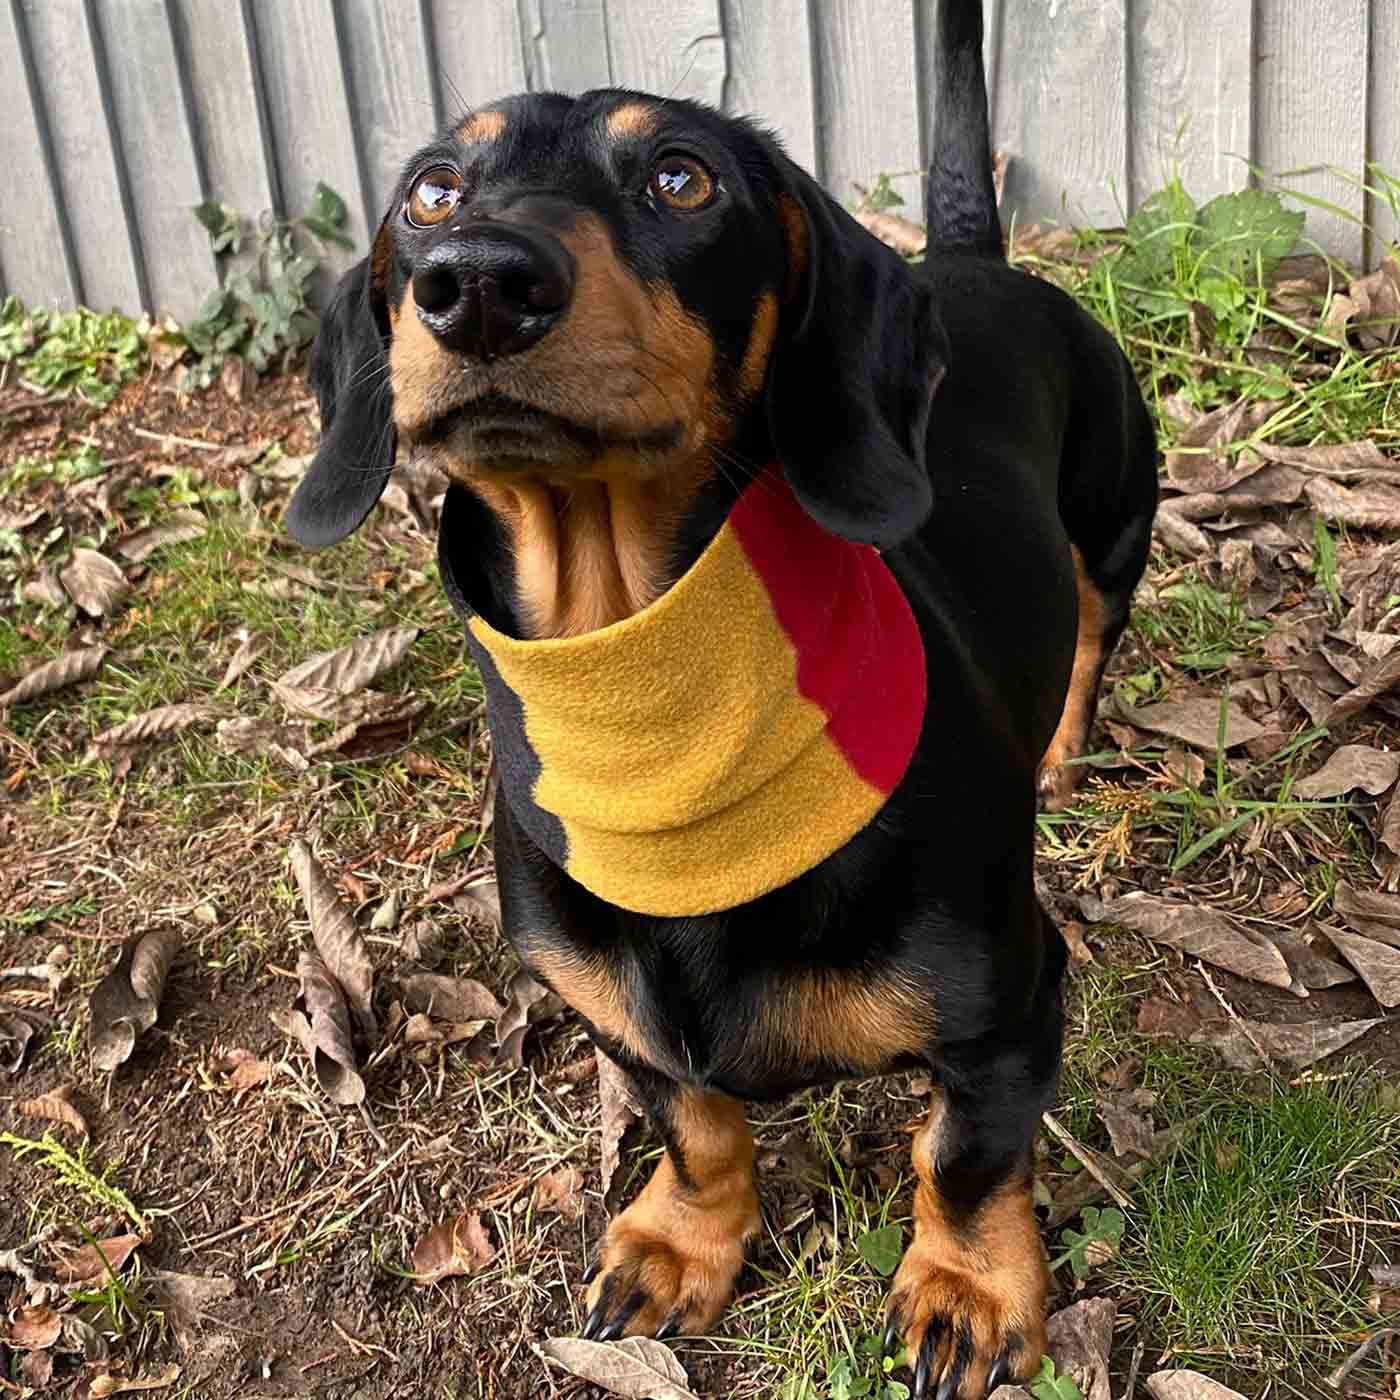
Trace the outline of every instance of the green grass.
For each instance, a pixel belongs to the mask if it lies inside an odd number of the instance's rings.
[[[83,308],[64,314],[37,307],[28,309],[13,294],[0,301],[0,364],[12,362],[22,377],[52,393],[77,396],[94,404],[106,404],[144,367],[147,357],[139,323],[117,312],[99,313]]]

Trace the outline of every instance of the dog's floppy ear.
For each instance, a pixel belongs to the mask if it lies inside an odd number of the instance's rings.
[[[825,528],[845,538],[886,548],[908,538],[926,519],[933,500],[925,462],[925,435],[932,396],[945,367],[946,342],[931,292],[894,252],[869,234],[796,165],[779,155],[783,183],[777,198],[789,263],[786,300],[770,370],[768,405],[772,437],[788,479],[804,508]]]
[[[310,356],[309,380],[319,399],[322,433],[316,456],[297,489],[286,517],[287,529],[299,543],[317,550],[342,540],[361,524],[381,496],[394,463],[395,445],[388,361],[389,327],[383,281],[384,270],[377,246],[375,253],[352,268],[341,280],[322,320]],[[381,229],[377,244],[387,236]]]

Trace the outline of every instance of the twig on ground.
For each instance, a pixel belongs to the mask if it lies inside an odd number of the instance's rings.
[[[1276,1064],[1247,1025],[1227,1000],[1212,978],[1207,967],[1202,962],[1198,969],[1209,989],[1232,1021],[1249,1042],[1267,1071],[1276,1078],[1282,1077]]]
[[[26,1256],[59,1232],[57,1225],[47,1225],[25,1244],[9,1250],[0,1250],[0,1273],[9,1272],[19,1277],[28,1288],[38,1288],[43,1282],[36,1274]]]
[[[1067,1148],[1114,1201],[1124,1210],[1132,1210],[1132,1201],[1111,1177],[1107,1164],[1100,1155],[1077,1140],[1054,1115],[1047,1111],[1042,1116],[1042,1121],[1055,1137]]]
[[[1383,1328],[1371,1334],[1353,1353],[1325,1378],[1325,1384],[1334,1389],[1340,1390],[1350,1374],[1373,1352],[1389,1339],[1400,1339],[1400,1329],[1390,1328]]]
[[[1125,1386],[1122,1396],[1122,1400],[1133,1400],[1138,1373],[1145,1352],[1146,1342],[1139,1340],[1132,1355]]]
[[[131,430],[134,435],[153,441],[209,452],[223,452],[226,448],[226,444],[211,443],[206,441],[150,430],[135,425]]]

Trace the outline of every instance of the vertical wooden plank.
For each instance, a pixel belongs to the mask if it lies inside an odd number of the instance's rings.
[[[608,38],[607,0],[525,0],[529,7],[530,25],[525,46],[529,55],[529,85],[531,89],[576,93],[612,84]]]
[[[377,229],[404,162],[435,133],[434,79],[429,64],[429,37],[424,31],[423,14],[416,0],[341,0],[343,31],[346,37],[352,106],[360,133],[360,148],[368,186],[367,227]]]
[[[197,148],[205,196],[226,203],[254,221],[278,203],[265,115],[261,107],[249,20],[242,6],[228,2],[210,6],[203,0],[173,0],[171,12],[177,47],[184,63],[193,104]]]
[[[800,165],[817,176],[816,119],[812,37],[807,0],[768,0],[757,6],[749,0],[724,0],[722,19],[727,45],[728,76],[724,91],[724,111],[749,116],[778,133],[789,155]]]
[[[138,225],[152,311],[190,317],[218,281],[208,237],[190,212],[202,197],[198,165],[183,99],[175,48],[163,0],[99,0],[96,10],[133,211]]]
[[[1120,221],[1128,195],[1128,179],[1125,0],[1026,0],[1008,8],[1001,26],[998,93],[992,142],[1012,156],[1003,204],[1003,222],[1048,219],[1102,226]]]
[[[369,237],[354,121],[351,113],[332,0],[299,0],[295,5],[279,0],[254,0],[257,67],[263,81],[283,215],[296,218],[309,207],[318,183],[323,182],[339,194],[349,209],[344,232],[355,244],[354,251],[328,250],[327,263],[332,272],[343,271],[367,252]]]
[[[638,89],[661,96],[697,100],[717,107],[722,104],[726,69],[726,49],[718,0],[608,0],[606,15],[612,82],[618,86]]]
[[[1253,0],[1215,0],[1211,22],[1204,23],[1196,0],[1134,0],[1130,13],[1129,64],[1131,207],[1136,207],[1177,173],[1198,202],[1249,185],[1253,71]]]
[[[922,175],[920,101],[913,10],[910,0],[814,0],[818,110],[817,156],[823,182],[836,200],[849,207],[857,198],[854,184],[869,185],[881,172],[896,177],[891,182],[906,202],[900,212],[916,221],[922,221]]]
[[[1400,181],[1400,76],[1400,5],[1393,0],[1372,0],[1370,48],[1367,159],[1376,163],[1394,180]],[[1384,198],[1369,198],[1367,206],[1367,222],[1370,230],[1368,260],[1374,267],[1390,248],[1400,243],[1400,221]],[[1400,201],[1400,189],[1393,194]]]
[[[437,72],[433,75],[438,87],[441,112],[450,119],[476,107],[526,90],[531,85],[527,80],[520,14],[515,0],[475,0],[468,6],[459,0],[433,0],[432,24],[436,47]]]
[[[0,124],[0,164],[7,176],[0,183],[0,267],[4,272],[6,288],[28,303],[54,305],[70,310],[82,297],[63,216],[63,192],[49,163],[45,113],[27,65],[21,13],[16,3],[0,3],[0,92],[7,94],[7,120]]]
[[[81,0],[23,0],[23,16],[30,39],[38,87],[45,100],[55,167],[71,233],[83,298],[93,309],[139,312],[142,300],[137,258],[124,222],[124,196],[113,139],[100,98],[101,84],[89,17]]]
[[[1254,130],[1257,144],[1257,159],[1266,176],[1304,167],[1332,165],[1359,179],[1365,168],[1364,96],[1368,77],[1368,0],[1334,0],[1322,11],[1313,0],[1259,0]],[[1353,263],[1360,261],[1363,240],[1360,224],[1309,206],[1305,234],[1333,254]],[[1322,171],[1280,182],[1362,215],[1364,203],[1359,189],[1338,175]],[[1394,70],[1383,80],[1396,83]]]

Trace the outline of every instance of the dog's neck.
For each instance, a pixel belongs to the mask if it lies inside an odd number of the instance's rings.
[[[580,635],[541,639],[501,631],[481,611],[491,603],[480,556],[455,548],[464,500],[450,491],[444,510],[440,556],[446,590],[467,618],[469,644],[484,679],[503,796],[521,825],[543,852],[593,893],[637,912],[670,916],[712,912],[755,898],[813,867],[869,823],[902,778],[921,730],[925,698],[924,656],[919,630],[897,581],[873,549],[830,536],[805,513],[777,468],[750,483],[700,557],[652,602],[618,620]]]
[[[695,485],[680,473],[647,480],[582,480],[562,486],[537,478],[471,483],[507,533],[513,558],[516,608],[523,633],[533,639],[569,637],[595,631],[644,609],[668,587],[667,568],[677,527]]]

